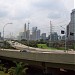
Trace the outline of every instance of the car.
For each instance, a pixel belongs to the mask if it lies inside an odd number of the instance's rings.
[[[27,50],[20,50],[20,52],[27,52]]]

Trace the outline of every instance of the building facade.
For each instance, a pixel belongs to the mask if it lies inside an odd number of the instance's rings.
[[[0,39],[1,37],[1,31],[0,33]]]
[[[48,36],[48,40],[50,40],[52,42],[58,41],[58,37],[59,37],[57,33],[58,32],[54,32]]]
[[[42,33],[41,35],[41,39],[46,40],[46,33]]]
[[[74,40],[75,42],[75,9],[73,9],[71,15],[71,20],[69,24],[67,26],[67,38],[69,41]]]
[[[32,30],[32,40],[37,41],[35,40],[40,40],[40,30],[37,29],[37,27],[33,27]]]
[[[40,40],[40,30],[37,30],[36,35],[36,39],[39,40]]]

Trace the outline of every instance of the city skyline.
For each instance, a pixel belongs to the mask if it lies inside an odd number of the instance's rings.
[[[12,31],[13,33],[14,34],[12,35],[17,36],[18,33],[22,31],[23,31],[23,25],[29,21],[30,23],[30,29],[35,26],[37,26],[40,30],[41,28],[41,32],[49,34],[49,23],[51,19],[53,26],[56,26],[55,31],[56,31],[60,32],[56,29],[60,26],[58,25],[64,25],[62,26],[68,25],[68,24],[70,20],[70,14],[72,10],[73,8],[74,10],[74,1],[70,0],[65,0],[67,1],[61,0],[62,1],[58,0],[57,1],[55,0],[35,0],[37,1],[33,0],[32,1],[30,0],[20,0],[22,1],[15,0],[11,1],[13,0],[7,0],[7,2],[4,1],[6,0],[0,0],[0,32],[4,31],[3,30],[3,26],[7,23],[11,22],[14,24],[6,26],[5,29],[5,36],[9,35]]]

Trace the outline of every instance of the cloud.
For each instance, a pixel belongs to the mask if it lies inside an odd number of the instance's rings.
[[[0,30],[3,26],[1,26],[7,23],[8,22],[14,22],[13,29],[10,29],[10,31],[14,32],[15,30],[15,33],[19,32],[20,28],[22,28],[24,23],[28,21],[29,19],[30,23],[30,27],[36,26],[41,29],[42,29],[42,32],[47,32],[47,33],[49,32],[47,28],[49,28],[49,21],[51,20],[56,24],[58,22],[60,22],[64,20],[65,21],[68,23],[70,19],[70,14],[71,10],[75,7],[73,6],[74,4],[74,0],[0,0],[0,22],[2,22],[2,24],[0,27]],[[7,27],[10,28],[10,26]],[[63,24],[65,23],[64,21]]]
[[[60,9],[62,7],[61,4],[63,3],[60,4],[60,0],[41,0],[35,3],[33,3],[33,7],[34,6],[40,9],[45,9],[54,10],[58,10],[54,8],[56,8]],[[60,8],[59,7],[60,5]]]
[[[6,10],[0,9],[0,18],[6,17],[8,14],[8,12]]]

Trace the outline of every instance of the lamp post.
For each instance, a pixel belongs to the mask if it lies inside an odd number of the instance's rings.
[[[4,44],[4,37],[5,39],[4,35],[4,31],[5,27],[9,24],[13,24],[11,23],[6,23],[3,28],[3,46]],[[3,49],[4,51],[4,48]]]
[[[65,51],[63,52],[66,52],[66,28],[65,28],[61,26],[65,31],[64,30],[65,36]]]

